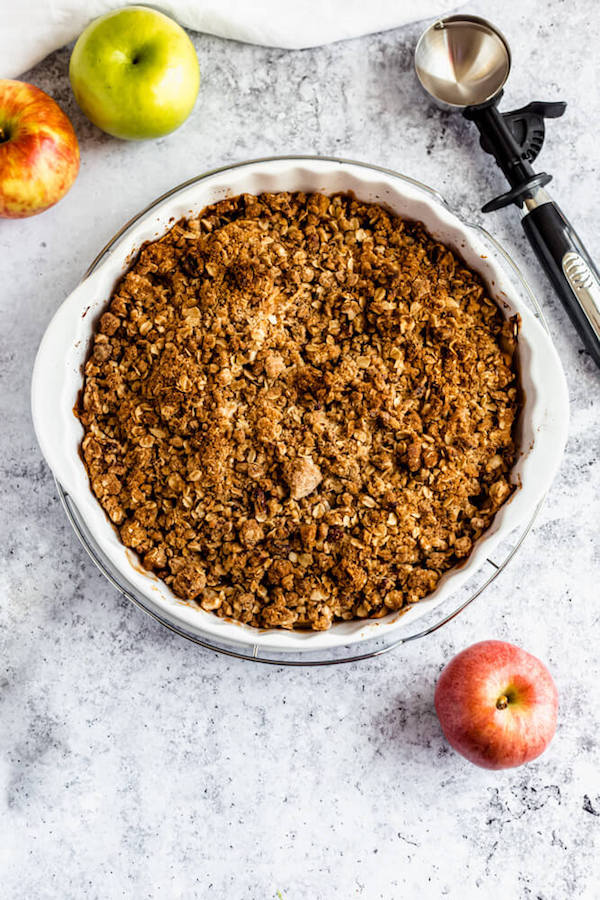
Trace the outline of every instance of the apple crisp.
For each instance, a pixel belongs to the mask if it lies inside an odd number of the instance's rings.
[[[179,597],[217,614],[259,627],[327,629],[336,621],[380,617],[419,601],[434,590],[443,573],[465,559],[513,489],[509,474],[515,458],[513,427],[518,408],[518,382],[515,364],[516,320],[505,320],[477,275],[418,223],[403,220],[378,205],[359,202],[351,196],[277,192],[233,197],[206,208],[198,218],[177,221],[165,236],[143,247],[132,267],[117,286],[97,326],[76,413],[84,428],[82,451],[92,490],[127,546]]]

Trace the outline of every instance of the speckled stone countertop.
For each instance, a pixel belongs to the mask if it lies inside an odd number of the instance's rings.
[[[57,52],[23,77],[53,94],[71,116],[82,146],[82,172],[66,200],[40,217],[18,222],[0,221],[1,319],[0,405],[2,545],[0,656],[0,894],[6,898],[216,898],[220,900],[318,900],[499,897],[556,900],[599,897],[600,821],[600,550],[600,378],[527,248],[514,208],[489,215],[485,224],[515,256],[539,297],[566,369],[572,406],[568,451],[541,516],[514,561],[477,602],[437,634],[372,662],[314,670],[273,668],[222,658],[173,636],[120,597],[91,564],[66,520],[53,481],[36,445],[29,412],[29,378],[37,345],[54,310],[77,283],[91,259],[124,221],[164,190],[204,170],[229,162],[278,153],[336,154],[389,166],[438,188],[459,212],[481,223],[480,205],[505,187],[467,122],[429,106],[412,75],[412,50],[422,26],[302,52],[273,51],[195,35],[204,80],[196,110],[181,130],[160,141],[131,145],[103,135],[81,116],[71,95],[67,78],[68,48]],[[600,258],[599,138],[600,103],[596,47],[599,14],[594,0],[523,0],[493,12],[513,46],[513,70],[504,101],[515,108],[533,99],[568,100],[565,118],[549,124],[540,166],[556,176],[552,188],[596,258]],[[493,774],[473,767],[446,747],[432,705],[433,687],[443,664],[458,650],[485,637],[514,641],[547,661],[558,683],[562,706],[558,734],[546,755],[523,769]]]

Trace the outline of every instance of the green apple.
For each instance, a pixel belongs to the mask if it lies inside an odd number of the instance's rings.
[[[194,47],[186,33],[176,22],[156,10],[139,6],[132,6],[106,14],[92,22],[80,35],[71,54],[69,73],[74,95],[84,114],[103,131],[120,138],[138,140],[160,137],[178,128],[190,114],[197,96],[200,80],[199,66]]]

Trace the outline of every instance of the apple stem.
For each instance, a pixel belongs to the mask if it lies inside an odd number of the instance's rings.
[[[9,135],[4,129],[0,124],[0,144],[9,140]]]
[[[500,710],[505,709],[508,705],[509,701],[506,695],[501,695],[498,699],[496,703],[496,708]]]

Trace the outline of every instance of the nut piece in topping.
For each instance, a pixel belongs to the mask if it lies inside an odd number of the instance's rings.
[[[190,562],[184,565],[178,572],[173,582],[173,589],[176,594],[189,600],[194,599],[201,593],[206,584],[206,578],[204,572],[197,566]]]
[[[420,467],[421,463],[421,443],[417,440],[413,440],[408,447],[408,467],[411,472],[417,471]]]
[[[275,378],[285,370],[285,364],[280,354],[276,353],[270,353],[265,357],[264,368],[265,372],[268,378]]]
[[[297,459],[289,462],[284,467],[283,474],[290,491],[290,495],[292,499],[297,500],[301,499],[309,495],[320,483],[323,477],[319,468],[314,463],[311,457]]]
[[[263,528],[254,518],[246,521],[241,525],[239,533],[242,545],[248,548],[254,547],[264,536]]]

